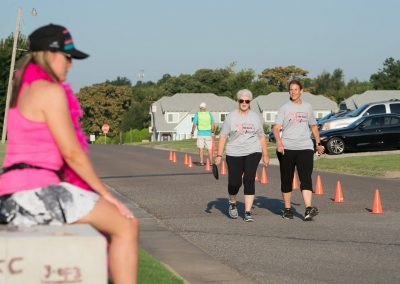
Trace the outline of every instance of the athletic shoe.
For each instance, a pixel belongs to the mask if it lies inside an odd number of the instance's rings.
[[[293,219],[294,214],[293,213],[292,209],[290,208],[286,208],[283,210],[282,217],[282,218],[287,219]]]
[[[305,212],[304,219],[306,221],[311,221],[313,217],[315,217],[319,212],[317,208],[315,207],[307,207]]]
[[[233,203],[229,202],[229,216],[233,219],[234,219],[238,218],[238,213],[236,205],[236,203]]]
[[[251,212],[245,212],[244,216],[243,220],[244,218],[244,221],[249,222],[253,222],[254,220],[252,216]]]

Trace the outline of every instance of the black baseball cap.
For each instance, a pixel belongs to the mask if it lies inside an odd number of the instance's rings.
[[[46,51],[63,52],[70,55],[75,59],[86,59],[89,55],[83,52],[76,49],[70,33],[65,27],[58,25],[50,24],[39,28],[33,32],[29,36],[29,51]]]

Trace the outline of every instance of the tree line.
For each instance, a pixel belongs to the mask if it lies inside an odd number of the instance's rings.
[[[156,82],[149,81],[145,82],[139,80],[134,86],[128,78],[122,77],[85,87],[76,94],[84,111],[83,128],[87,134],[100,134],[102,125],[106,123],[110,125],[110,136],[115,136],[122,132],[126,132],[132,129],[143,129],[148,127],[150,122],[149,110],[151,104],[164,96],[171,96],[177,93],[213,93],[220,96],[226,96],[234,99],[237,91],[244,88],[250,89],[255,97],[277,91],[287,91],[287,82],[291,79],[298,79],[303,83],[305,91],[319,95],[324,95],[338,103],[352,95],[362,93],[367,90],[377,89],[382,90],[400,90],[400,61],[390,57],[383,62],[383,67],[370,76],[370,81],[360,81],[354,78],[345,83],[343,69],[337,68],[332,73],[325,71],[313,79],[308,77],[309,71],[295,66],[282,66],[266,68],[259,75],[252,68],[235,71],[235,62],[223,68],[213,69],[204,68],[198,70],[193,74],[181,74],[177,76],[166,74]],[[7,39],[0,39],[0,121],[2,127],[10,64],[13,38],[11,34]],[[26,38],[21,34],[18,43],[17,59],[24,55],[23,49],[27,49]]]

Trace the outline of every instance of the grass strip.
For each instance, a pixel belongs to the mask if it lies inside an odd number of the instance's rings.
[[[183,280],[178,277],[169,270],[162,264],[156,260],[144,250],[140,249],[139,254],[139,264],[138,283],[147,283],[152,284],[152,283],[156,284],[160,283],[167,284],[179,284],[184,283]]]
[[[350,157],[333,159],[325,158],[320,158],[315,161],[315,165],[314,169],[319,170],[332,172],[339,173],[346,173],[367,176],[384,176],[388,172],[400,172],[400,155],[377,155],[373,156]]]

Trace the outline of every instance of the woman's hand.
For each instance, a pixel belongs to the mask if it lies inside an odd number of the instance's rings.
[[[268,155],[264,156],[263,154],[263,162],[264,166],[268,166],[270,161],[270,160]]]
[[[221,156],[217,156],[214,161],[214,164],[218,165],[217,166],[221,163],[222,157]]]
[[[107,194],[103,196],[104,199],[114,205],[115,205],[122,215],[128,218],[132,218],[134,217],[133,215],[127,207],[120,201],[110,194]]]
[[[319,144],[316,148],[319,155],[320,153],[320,155],[324,153],[325,149],[324,146],[320,145]]]
[[[282,143],[283,142],[279,142],[278,144],[277,142],[277,149],[276,147],[277,151],[277,152],[282,153],[280,154],[284,155],[284,147]]]

